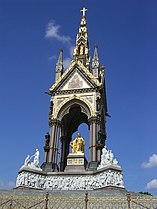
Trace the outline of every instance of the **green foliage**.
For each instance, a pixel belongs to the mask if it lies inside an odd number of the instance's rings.
[[[141,194],[153,196],[151,193],[147,192],[139,192],[139,194]]]

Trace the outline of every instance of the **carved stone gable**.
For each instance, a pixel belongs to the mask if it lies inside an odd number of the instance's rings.
[[[50,92],[54,92],[64,90],[82,89],[87,89],[101,87],[102,85],[93,75],[81,62],[74,62],[76,61],[72,62],[68,69],[67,69],[59,79],[60,80],[56,81],[54,85],[50,88]]]
[[[78,89],[89,88],[93,87],[85,77],[78,72],[78,70],[77,71],[76,69],[74,73],[70,75],[69,79],[66,80],[66,84],[65,82],[60,89],[61,90],[69,90]]]

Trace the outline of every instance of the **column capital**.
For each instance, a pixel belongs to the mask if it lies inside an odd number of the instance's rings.
[[[93,116],[88,119],[89,124],[96,123],[101,120],[96,116]]]
[[[49,125],[50,127],[55,126],[60,126],[61,124],[61,122],[59,120],[55,119],[50,119],[49,121]]]

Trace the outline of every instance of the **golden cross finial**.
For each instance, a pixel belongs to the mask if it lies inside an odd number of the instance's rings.
[[[81,11],[83,16],[86,16],[86,12],[89,11],[85,8],[81,9],[83,10],[79,10]]]

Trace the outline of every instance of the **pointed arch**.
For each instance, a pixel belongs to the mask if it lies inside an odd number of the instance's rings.
[[[57,109],[54,115],[54,118],[58,118],[61,121],[64,116],[68,113],[69,113],[70,108],[74,105],[78,105],[81,109],[81,112],[86,114],[88,118],[88,119],[93,115],[93,111],[91,105],[90,106],[89,102],[82,98],[75,96],[74,97],[66,99],[65,100]]]

